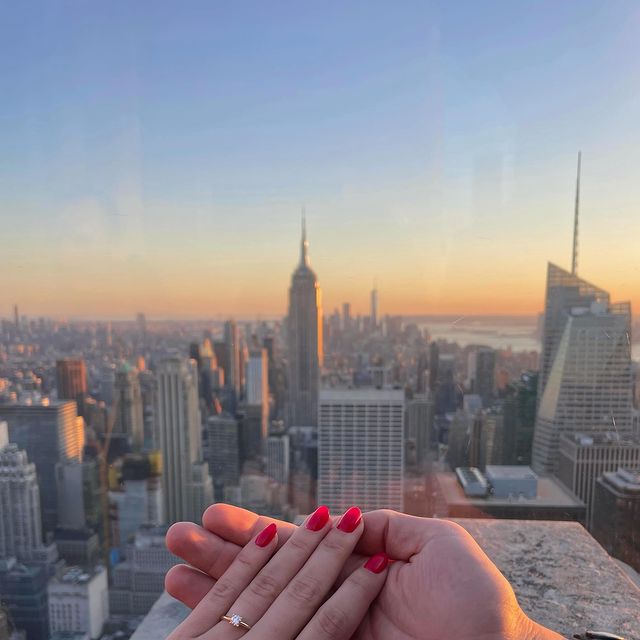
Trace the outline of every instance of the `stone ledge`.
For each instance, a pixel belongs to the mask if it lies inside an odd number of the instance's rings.
[[[575,632],[583,632],[588,629],[609,631],[620,634],[629,640],[640,640],[640,590],[633,581],[580,524],[568,522],[522,521],[514,520],[460,520],[457,522],[468,531],[512,584],[523,610],[535,620],[570,639]]]
[[[456,521],[469,531],[512,584],[522,607],[535,620],[569,638],[575,633],[591,629],[607,630],[621,634],[629,640],[640,640],[640,590],[632,580],[593,538],[578,523],[506,520],[460,519]],[[156,603],[131,640],[163,640],[187,614],[187,609],[165,593]]]

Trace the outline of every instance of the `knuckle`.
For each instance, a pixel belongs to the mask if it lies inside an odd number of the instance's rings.
[[[308,554],[310,549],[309,544],[302,536],[298,535],[292,535],[287,544],[288,544],[291,550],[304,554]]]
[[[289,596],[298,604],[306,606],[313,606],[322,598],[322,586],[319,580],[310,576],[302,576],[294,579],[288,588]]]
[[[370,600],[371,584],[361,572],[356,571],[349,577],[349,582],[355,593],[355,597],[365,600]]]
[[[224,578],[217,581],[210,591],[212,597],[217,598],[227,598],[235,592],[235,588],[232,582]]]
[[[279,584],[275,578],[266,573],[259,573],[249,585],[249,592],[261,599],[268,600],[274,600],[280,592]]]
[[[241,552],[236,557],[234,562],[240,567],[254,572],[256,569],[254,561],[245,553]]]
[[[318,630],[325,640],[336,640],[343,637],[346,625],[348,621],[348,617],[345,611],[339,607],[335,606],[325,606],[317,613],[317,622]]]
[[[352,536],[346,536],[343,534],[330,535],[335,532],[332,532],[326,536],[322,543],[324,548],[332,553],[341,554],[351,549],[353,542]]]

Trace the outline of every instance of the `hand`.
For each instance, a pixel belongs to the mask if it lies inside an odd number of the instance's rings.
[[[269,524],[239,551],[230,565],[183,623],[171,634],[170,639],[233,640],[241,637],[245,640],[349,640],[382,587],[387,573],[388,557],[384,554],[375,555],[350,575],[333,595],[323,604],[325,597],[334,584],[345,562],[351,555],[364,529],[360,510],[354,507],[346,512],[334,529],[326,507],[320,507],[294,532],[277,552],[277,527],[275,523]]]
[[[531,621],[522,611],[508,582],[463,528],[449,521],[419,518],[390,511],[375,511],[364,514],[365,531],[337,581],[339,585],[366,557],[382,550],[394,561],[382,591],[365,616],[354,637],[360,640],[440,640],[444,637],[454,640],[560,640],[560,636]],[[172,525],[167,536],[168,549],[193,566],[178,565],[167,574],[166,587],[169,593],[190,607],[196,606],[235,558],[241,547],[270,522],[278,523],[280,545],[298,528],[293,525],[272,520],[229,505],[213,505],[203,515],[203,528],[188,522]]]

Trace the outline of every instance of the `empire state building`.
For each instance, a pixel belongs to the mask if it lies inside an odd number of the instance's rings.
[[[317,426],[319,376],[323,353],[322,340],[322,325],[321,292],[316,276],[310,266],[305,221],[303,217],[299,264],[293,274],[289,291],[289,308],[287,329],[288,341],[288,379],[289,387],[288,410],[288,425],[293,426]]]

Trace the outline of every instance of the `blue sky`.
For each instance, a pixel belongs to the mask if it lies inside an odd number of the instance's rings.
[[[32,312],[76,315],[149,313],[283,312],[288,277],[296,257],[299,207],[307,205],[312,257],[330,309],[346,298],[363,307],[371,281],[378,276],[383,310],[409,312],[531,312],[540,307],[546,259],[568,263],[576,152],[584,149],[584,178],[581,263],[584,276],[640,302],[640,274],[632,260],[640,245],[639,199],[640,141],[640,5],[636,2],[556,2],[50,2],[4,3],[0,15],[0,267],[15,276],[0,286],[1,315],[15,299]]]

